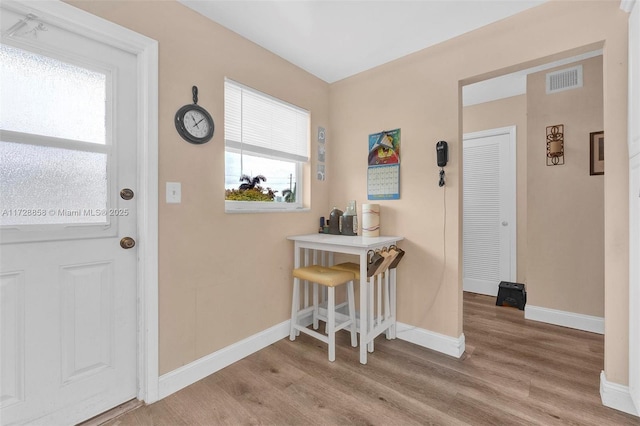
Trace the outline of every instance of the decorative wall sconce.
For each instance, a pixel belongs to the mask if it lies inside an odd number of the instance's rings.
[[[561,165],[565,164],[564,155],[564,125],[562,124],[555,125],[546,127],[546,166]]]

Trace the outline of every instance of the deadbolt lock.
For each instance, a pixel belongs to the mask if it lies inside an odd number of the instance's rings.
[[[125,188],[120,191],[120,195],[122,199],[127,200],[131,200],[134,196],[134,191],[128,188]]]

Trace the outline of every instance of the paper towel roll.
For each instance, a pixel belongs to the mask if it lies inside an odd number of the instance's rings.
[[[362,204],[362,237],[377,237],[381,234],[379,233],[380,227],[380,208],[379,204]]]

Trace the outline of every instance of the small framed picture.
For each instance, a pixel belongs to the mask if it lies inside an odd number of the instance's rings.
[[[604,131],[599,131],[597,132],[590,132],[590,175],[604,175]]]

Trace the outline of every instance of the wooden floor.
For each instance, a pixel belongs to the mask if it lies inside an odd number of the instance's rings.
[[[599,376],[603,366],[603,336],[526,320],[521,310],[495,306],[495,298],[465,293],[464,302],[464,332],[466,339],[466,354],[457,359],[399,340],[388,341],[379,337],[367,365],[358,364],[358,349],[350,347],[348,333],[340,332],[335,363],[327,362],[327,346],[303,334],[294,342],[284,339],[154,404],[141,407],[110,421],[108,425],[242,425],[247,424],[296,425],[425,425],[640,425],[640,419],[602,406],[599,394]]]

